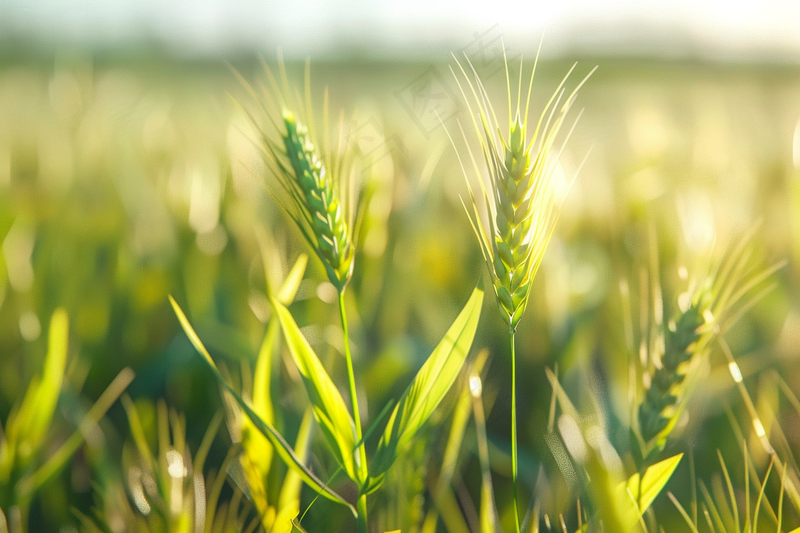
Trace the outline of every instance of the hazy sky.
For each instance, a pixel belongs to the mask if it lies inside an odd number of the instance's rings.
[[[609,0],[602,2],[590,0],[438,0],[346,0],[342,1],[306,0],[283,2],[260,0],[0,0],[0,31],[53,42],[87,44],[97,46],[124,45],[148,40],[164,43],[185,54],[223,54],[233,49],[270,51],[280,44],[289,56],[355,54],[370,56],[434,54],[459,46],[498,25],[506,37],[522,47],[535,47],[544,30],[549,53],[584,51],[656,53],[675,56],[718,55],[733,59],[765,56],[796,62],[800,59],[800,0],[766,0],[742,2],[713,0]]]

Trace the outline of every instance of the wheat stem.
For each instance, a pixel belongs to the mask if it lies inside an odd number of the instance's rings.
[[[343,331],[345,356],[347,368],[349,387],[351,398],[356,437],[356,442],[360,443],[358,447],[358,457],[355,459],[358,465],[361,484],[365,485],[369,478],[365,447],[362,441],[362,428],[360,418],[353,366],[349,342],[349,333],[344,300],[344,290],[340,290],[338,296],[339,312]],[[359,498],[357,506],[358,517],[359,533],[366,533],[367,520],[366,509],[366,494],[361,494],[361,487],[359,487]]]
[[[513,489],[514,521],[516,533],[520,533],[520,527],[517,478],[518,474],[517,424],[516,403],[516,361],[515,338],[515,329],[512,327],[510,330],[511,358],[512,364],[512,405],[511,409],[512,425],[512,435],[511,439],[512,453],[512,481]]]
[[[367,516],[367,494],[360,494],[357,503],[357,511],[358,533],[368,533]],[[363,450],[363,444],[362,447]]]

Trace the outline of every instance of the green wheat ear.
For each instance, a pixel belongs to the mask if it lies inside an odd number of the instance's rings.
[[[285,189],[292,194],[297,213],[301,215],[304,223],[311,231],[305,234],[325,266],[330,281],[340,290],[348,281],[352,272],[354,248],[343,213],[340,201],[334,189],[333,182],[304,125],[297,120],[291,111],[284,110],[282,115],[285,131],[282,136],[286,154],[291,166],[291,174],[284,173],[282,182]]]
[[[352,166],[353,147],[341,117],[339,124],[339,139],[334,150],[328,135],[328,95],[325,91],[322,114],[324,138],[318,138],[311,101],[310,66],[306,63],[304,97],[291,92],[284,64],[279,55],[280,84],[267,65],[263,65],[269,86],[262,96],[258,94],[240,74],[234,73],[260,107],[261,114],[258,118],[245,110],[252,124],[257,128],[260,138],[257,143],[263,152],[265,162],[271,173],[276,176],[285,194],[280,197],[269,190],[276,201],[292,219],[323,264],[330,281],[340,293],[347,284],[352,274],[357,235],[353,233],[360,215],[356,210],[365,208],[366,202],[356,201]]]
[[[702,284],[693,291],[691,299],[664,330],[663,353],[653,355],[660,360],[650,369],[645,371],[649,382],[638,410],[639,432],[647,453],[657,453],[663,448],[685,404],[690,378],[697,362],[709,354],[713,341],[728,329],[753,305],[775,286],[771,284],[759,291],[754,291],[785,263],[777,263],[767,268],[754,267],[752,237],[754,229],[731,243],[710,271]]]
[[[455,75],[480,142],[489,182],[487,188],[470,148],[468,154],[479,180],[484,206],[488,213],[488,229],[482,220],[481,209],[467,178],[467,183],[472,201],[472,209],[467,211],[489,271],[502,316],[512,330],[516,329],[527,305],[533,280],[555,227],[564,199],[557,194],[554,177],[560,155],[572,131],[567,134],[558,151],[554,147],[559,133],[581,87],[589,75],[564,100],[564,86],[574,67],[566,75],[541,113],[538,121],[530,132],[528,118],[532,85],[537,62],[531,72],[524,112],[520,109],[521,91],[521,77],[517,92],[516,107],[512,109],[511,86],[506,63],[509,133],[505,137],[500,131],[495,113],[483,83],[467,57],[466,63],[472,74],[456,59],[462,77]]]
[[[651,374],[650,385],[640,406],[638,415],[641,435],[645,442],[650,442],[660,436],[666,437],[675,423],[680,401],[684,395],[686,387],[686,379],[691,361],[702,356],[708,345],[708,335],[714,331],[707,328],[708,332],[704,338],[703,326],[707,323],[705,318],[711,313],[711,287],[706,287],[696,295],[690,307],[678,315],[674,322],[674,328],[667,328],[665,332],[664,345],[664,352],[661,358],[661,365]]]

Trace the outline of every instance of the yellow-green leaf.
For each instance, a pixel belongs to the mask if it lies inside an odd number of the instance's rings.
[[[277,507],[279,516],[286,515],[286,509],[294,509],[295,513],[288,517],[291,518],[296,517],[299,511],[301,487],[301,480],[297,473],[290,470],[286,475],[282,484]],[[302,420],[295,443],[294,449],[297,455],[302,458],[306,457],[310,443],[312,423],[311,411],[307,410]],[[287,520],[287,524],[291,532],[290,520]]]
[[[169,299],[186,335],[211,369],[216,379],[231,395],[247,415],[256,428],[271,442],[281,459],[290,467],[295,469],[305,483],[324,497],[347,506],[356,517],[357,513],[355,508],[334,491],[329,488],[308,469],[280,433],[271,426],[263,421],[234,389],[227,383],[208,352],[182,311],[170,294]]]
[[[308,258],[307,254],[301,254],[298,258],[278,292],[277,297],[282,304],[287,305],[293,301],[298,290],[306,269]]]
[[[252,408],[267,424],[274,425],[274,410],[271,394],[272,368],[277,345],[277,340],[279,332],[279,324],[274,318],[270,318],[267,329],[257,356],[253,384]],[[269,471],[272,460],[272,447],[258,431],[251,431],[252,422],[244,418],[242,428],[242,445],[249,461],[257,471],[257,476],[265,478]],[[278,292],[278,299],[287,306],[294,298],[304,275],[307,262],[307,255],[302,254],[298,259]],[[264,251],[265,271],[269,268],[266,263],[266,251]]]
[[[8,440],[13,452],[17,454],[16,461],[20,464],[25,463],[39,447],[50,425],[58,400],[65,370],[68,347],[68,314],[62,307],[54,311],[50,322],[48,338],[48,349],[41,378],[32,380],[18,411],[8,422]]]
[[[652,465],[645,471],[640,488],[640,478],[638,472],[628,479],[626,487],[636,500],[640,508],[639,512],[644,513],[649,507],[657,496],[663,489],[681,460],[683,454],[681,453]]]
[[[85,428],[95,426],[131,382],[136,374],[131,369],[126,367],[120,372],[92,406],[82,419],[78,429],[48,458],[46,462],[29,477],[21,481],[19,493],[23,497],[28,498],[35,492],[47,481],[61,470],[73,454],[79,449],[85,438]]]
[[[280,324],[290,352],[301,375],[316,418],[324,435],[338,462],[353,481],[359,482],[355,460],[356,441],[354,431],[354,423],[340,394],[318,357],[305,338],[288,310],[278,300],[272,299],[272,304]]]
[[[399,401],[390,418],[375,455],[375,468],[373,473],[379,475],[389,469],[402,449],[422,426],[441,401],[458,375],[471,347],[480,317],[484,293],[482,289],[476,288],[465,306],[440,342],[433,351]]]

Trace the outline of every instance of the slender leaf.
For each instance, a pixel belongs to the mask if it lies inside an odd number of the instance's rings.
[[[264,422],[243,399],[225,380],[210,355],[192,327],[182,310],[170,294],[169,299],[183,329],[197,351],[202,355],[204,360],[212,370],[214,375],[221,385],[228,391],[261,433],[269,439],[283,461],[290,467],[294,468],[306,484],[325,497],[348,507],[355,517],[357,514],[355,508],[334,491],[329,488],[309,470],[282,436],[270,425]]]
[[[282,304],[287,305],[293,301],[299,288],[304,275],[308,260],[307,254],[301,254],[298,258],[278,292],[277,297]]]
[[[467,303],[440,342],[433,351],[399,401],[392,414],[376,451],[374,473],[379,475],[386,472],[397,458],[398,454],[423,425],[448,391],[459,373],[471,347],[480,317],[484,293],[482,289],[476,287]]]
[[[293,359],[303,379],[304,384],[311,402],[314,414],[337,460],[351,479],[359,483],[355,456],[356,442],[353,421],[341,395],[316,354],[300,331],[290,312],[273,297],[271,301]]]
[[[258,354],[254,378],[253,391],[253,406],[256,411],[265,418],[266,423],[273,424],[273,409],[270,394],[271,375],[272,363],[274,357],[278,331],[278,324],[274,319],[270,319],[263,341]],[[307,254],[301,254],[298,258],[278,292],[277,298],[283,305],[289,305],[294,299],[306,269],[308,258]],[[266,256],[267,251],[263,249],[265,272],[268,268]],[[267,283],[268,292],[271,286]]]
[[[431,492],[435,505],[428,510],[422,530],[423,533],[434,533],[440,515],[446,529],[452,533],[468,533],[469,529],[452,489],[452,483],[459,455],[462,449],[467,424],[471,416],[472,395],[468,383],[465,383],[454,410],[447,442],[442,460],[440,473]],[[469,375],[480,375],[488,358],[489,350],[484,348],[478,354],[470,366]]]
[[[300,504],[301,480],[297,473],[290,470],[283,480],[277,506],[277,512],[270,533],[290,533],[293,529],[292,520],[299,515]],[[310,408],[305,414],[302,420],[295,444],[295,450],[298,456],[305,457],[308,451],[310,441],[312,422],[312,416]]]
[[[136,374],[131,369],[126,367],[119,373],[81,420],[80,426],[58,449],[47,461],[28,478],[22,481],[20,485],[20,493],[25,497],[29,496],[37,490],[48,480],[62,469],[69,459],[78,449],[85,439],[86,428],[90,428],[96,425],[132,381]]]
[[[68,348],[68,314],[62,307],[54,311],[50,323],[48,337],[48,349],[41,378],[33,380],[27,390],[18,412],[8,422],[8,444],[18,455],[17,460],[19,464],[24,464],[39,447],[50,425],[58,400],[65,371]]]
[[[640,488],[640,477],[638,472],[629,478],[626,485],[631,494],[638,498],[639,511],[642,514],[647,510],[659,493],[661,492],[682,459],[683,453],[681,453],[659,462],[651,466],[645,471]]]
[[[253,381],[252,408],[267,424],[274,425],[274,408],[271,395],[272,369],[277,347],[279,328],[278,321],[271,317],[268,322],[267,329],[258,353]],[[268,441],[257,431],[252,431],[252,423],[246,417],[242,422],[242,445],[248,457],[244,459],[252,464],[252,468],[258,471],[256,475],[263,479],[267,476],[272,462],[273,450]],[[303,253],[297,260],[278,292],[278,299],[287,306],[294,298],[304,275],[308,256]],[[262,245],[265,275],[268,270],[266,246]],[[251,484],[263,484],[255,479],[249,479]],[[267,280],[267,291],[270,292],[270,285]],[[266,238],[261,236],[260,241]]]

